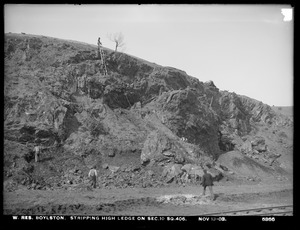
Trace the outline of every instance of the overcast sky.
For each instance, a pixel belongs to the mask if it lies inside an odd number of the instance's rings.
[[[104,46],[113,49],[115,44],[107,38],[107,34],[118,32],[122,32],[125,38],[126,46],[123,50],[124,52],[164,66],[171,66],[185,71],[190,75],[204,82],[211,79],[220,90],[226,90],[251,97],[269,105],[282,106],[293,106],[293,21],[290,16],[284,19],[282,8],[291,9],[290,5],[132,5],[45,5],[5,5],[4,11],[5,21],[5,32],[35,34],[80,41],[96,45],[99,36]]]

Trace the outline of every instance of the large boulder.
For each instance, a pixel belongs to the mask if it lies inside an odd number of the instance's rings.
[[[186,165],[182,166],[181,170],[182,170],[187,173],[191,173],[190,172],[193,166],[192,164],[188,163],[189,164],[184,164]]]
[[[166,178],[166,182],[168,182],[168,183],[173,181],[175,177],[176,178],[180,178],[180,177],[183,173],[183,171],[181,169],[182,165],[178,164],[168,164],[164,169],[162,173],[162,177],[164,177]]]
[[[240,151],[246,154],[248,153],[252,153],[252,151],[253,151],[251,142],[248,140],[246,140],[242,145],[240,149],[242,150]]]
[[[256,136],[251,142],[252,148],[258,152],[260,153],[262,152],[266,152],[267,150],[267,145],[265,143],[265,139],[262,137]]]
[[[148,135],[143,147],[141,155],[141,162],[144,166],[152,160],[153,162],[170,161],[178,163],[183,163],[185,159],[184,158],[183,150],[178,147],[174,140],[172,140],[164,134],[158,131],[153,131]]]

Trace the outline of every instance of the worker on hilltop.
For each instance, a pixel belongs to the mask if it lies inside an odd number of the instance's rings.
[[[202,195],[204,196],[206,191],[206,187],[209,187],[211,199],[214,200],[214,196],[212,187],[213,185],[213,178],[211,174],[206,172],[208,171],[205,169],[203,170],[204,174],[202,178],[202,182],[201,183],[203,187],[203,191]]]
[[[100,36],[98,39],[98,47],[102,46],[102,44],[100,40]]]
[[[90,177],[92,182],[92,187],[95,188],[96,188],[97,174],[96,166],[93,166],[90,170],[88,175],[89,179]]]
[[[102,45],[101,40],[100,42],[100,37],[99,36],[98,41],[97,45],[98,43],[98,48],[97,53],[99,59],[101,57],[100,52]]]
[[[104,75],[105,75],[109,74],[107,72],[107,68],[105,62],[105,53],[104,53],[102,48],[102,44],[100,40],[100,37],[98,37],[98,41],[97,45],[98,43],[98,47],[97,54],[99,59],[101,59],[103,68],[104,68]]]

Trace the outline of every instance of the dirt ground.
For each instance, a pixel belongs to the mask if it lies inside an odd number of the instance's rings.
[[[120,215],[173,216],[194,216],[217,212],[244,209],[284,205],[289,205],[293,204],[293,185],[291,181],[285,181],[274,183],[259,183],[236,185],[237,184],[216,183],[214,189],[215,199],[211,201],[208,190],[205,196],[202,196],[202,188],[198,186],[174,186],[158,188],[147,188],[103,189],[99,188],[89,191],[67,189],[57,190],[35,190],[19,189],[13,192],[4,192],[4,214],[34,215],[41,214],[45,215],[50,214],[87,215]]]

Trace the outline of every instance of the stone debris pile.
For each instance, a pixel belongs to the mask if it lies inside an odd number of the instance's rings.
[[[210,204],[213,202],[210,198],[209,200],[209,196],[202,196],[191,194],[174,194],[170,195],[164,195],[156,198],[157,202],[166,204],[183,205],[197,205]]]

